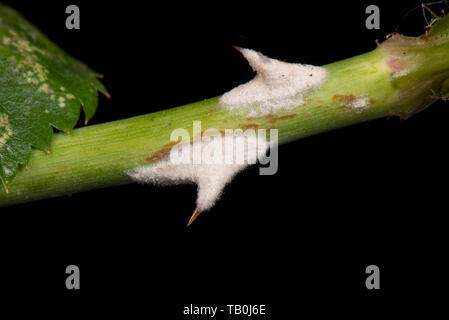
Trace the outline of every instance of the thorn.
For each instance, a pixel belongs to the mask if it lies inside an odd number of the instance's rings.
[[[51,153],[50,149],[47,148],[46,150],[47,154],[51,154]]]
[[[26,164],[25,167],[26,170],[30,169],[29,168],[28,164]]]
[[[238,46],[234,45],[232,45],[233,48],[239,52],[242,52],[242,48]]]
[[[84,125],[87,125],[88,124],[88,120],[85,120]]]
[[[111,98],[111,95],[108,93],[103,94],[105,95],[108,100],[112,99]]]
[[[377,39],[376,38],[375,42],[378,47],[380,44],[379,40]]]
[[[69,136],[71,134],[71,130],[67,130],[66,132]]]
[[[5,193],[8,194],[9,194],[9,190],[8,187],[5,186]]]
[[[187,224],[187,227],[189,227],[196,219],[201,213],[201,210],[198,208],[196,208],[192,215]]]

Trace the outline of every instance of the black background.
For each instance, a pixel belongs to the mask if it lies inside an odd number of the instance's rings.
[[[185,225],[195,206],[196,190],[194,186],[158,187],[133,184],[60,197],[1,209],[0,226],[2,254],[0,288],[11,301],[21,302],[15,312],[34,311],[56,312],[61,317],[72,314],[121,314],[127,317],[135,313],[167,319],[191,319],[182,316],[183,305],[267,304],[269,319],[302,316],[307,310],[319,318],[322,314],[366,316],[375,313],[386,314],[386,306],[397,306],[402,313],[420,307],[424,298],[445,287],[448,264],[442,261],[447,253],[447,225],[443,221],[447,211],[447,103],[439,102],[405,122],[395,118],[378,120],[322,134],[282,146],[279,150],[279,172],[273,176],[259,176],[257,166],[239,174],[213,209],[203,215],[188,229]],[[97,114],[89,125],[135,116],[216,96],[253,77],[251,69],[232,45],[253,48],[271,57],[288,61],[322,65],[375,49],[375,39],[382,40],[419,1],[343,1],[249,2],[167,3],[94,1],[48,2],[6,1],[69,53],[104,75],[103,82],[111,94],[111,100],[101,97]],[[420,10],[415,10],[399,25],[399,31],[411,35],[421,35],[425,23]],[[81,290],[65,289],[65,267],[71,264],[79,265],[81,273]],[[379,265],[381,272],[381,290],[365,289],[365,268],[371,264]],[[81,12],[81,30],[66,30],[65,7],[77,3]],[[381,14],[381,30],[367,30],[365,9],[368,4],[378,4]]]

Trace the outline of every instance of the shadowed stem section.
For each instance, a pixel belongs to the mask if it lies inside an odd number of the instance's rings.
[[[293,109],[279,111],[262,116],[250,117],[246,111],[228,110],[219,104],[217,97],[184,106],[123,120],[76,129],[70,134],[58,133],[54,137],[50,154],[34,150],[27,168],[23,168],[8,186],[8,192],[0,189],[0,205],[8,205],[131,182],[127,172],[137,167],[154,163],[167,155],[174,143],[170,139],[171,132],[178,128],[188,129],[192,137],[192,122],[200,119],[203,131],[209,128],[219,129],[274,128],[278,129],[280,144],[334,129],[390,115],[398,115],[405,118],[423,109],[449,92],[449,21],[447,17],[438,20],[426,35],[419,37],[406,37],[396,34],[372,51],[365,54],[324,66],[329,74],[327,80],[318,89],[307,91],[304,95],[304,104]]]

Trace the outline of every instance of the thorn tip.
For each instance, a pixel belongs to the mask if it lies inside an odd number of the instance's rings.
[[[242,48],[238,46],[234,45],[231,46],[236,50],[240,52],[242,52]]]
[[[192,215],[187,224],[187,227],[189,227],[196,219],[201,213],[201,210],[198,208],[196,208]]]

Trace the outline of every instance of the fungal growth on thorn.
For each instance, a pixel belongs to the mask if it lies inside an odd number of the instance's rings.
[[[327,72],[326,68],[284,62],[269,58],[255,51],[248,49],[237,48],[248,61],[251,66],[257,73],[254,79],[247,83],[239,86],[226,93],[220,98],[219,103],[226,109],[234,113],[247,109],[249,116],[274,115],[280,110],[289,110],[304,104],[303,95],[306,91],[319,87],[327,79]],[[189,162],[175,164],[169,159],[162,160],[152,165],[139,168],[129,173],[132,178],[140,182],[158,184],[196,183],[198,187],[197,207],[188,224],[192,223],[200,213],[211,208],[220,196],[225,186],[231,181],[235,174],[256,161],[260,156],[264,155],[267,149],[267,145],[259,146],[256,136],[247,138],[245,147],[238,150],[233,147],[232,154],[247,160],[241,163],[210,162],[194,163],[193,154],[189,153]],[[226,153],[230,150],[226,145],[232,146],[236,136],[227,137],[194,143],[191,149],[212,150]],[[257,148],[257,152],[248,152]]]
[[[220,102],[225,108],[232,110],[243,108],[250,108],[252,112],[251,116],[265,115],[283,109],[291,109],[304,104],[303,97],[303,93],[307,91],[318,87],[326,80],[328,73],[325,68],[310,65],[306,65],[294,63],[289,63],[269,58],[260,53],[253,50],[236,47],[247,60],[250,65],[257,74],[252,80],[247,83],[241,85],[226,93],[221,97]]]
[[[221,195],[224,188],[234,177],[237,173],[250,165],[255,164],[260,157],[264,155],[268,147],[266,140],[258,138],[254,135],[246,135],[239,132],[227,134],[222,138],[217,131],[211,140],[206,131],[201,141],[194,142],[193,145],[180,143],[172,147],[171,153],[153,165],[141,167],[129,173],[132,178],[139,182],[159,185],[193,183],[198,184],[197,207],[188,223],[188,227],[202,212],[209,210],[214,205]],[[181,161],[174,160],[174,155],[180,151],[187,156]]]

